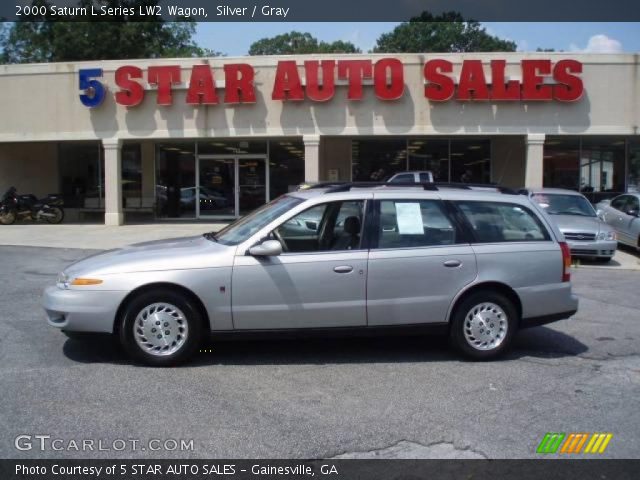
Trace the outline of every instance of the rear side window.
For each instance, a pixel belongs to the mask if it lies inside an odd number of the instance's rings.
[[[379,249],[420,247],[456,244],[456,230],[443,209],[441,202],[434,200],[419,200],[384,200],[380,202],[380,218],[377,235]]]
[[[432,179],[430,174],[426,173],[421,173],[419,174],[420,182],[423,183],[428,183],[432,182]]]
[[[618,210],[623,211],[625,206],[627,202],[628,196],[624,195],[616,198],[611,202],[611,206],[616,209]]]
[[[455,202],[471,225],[477,243],[515,242],[530,241],[550,241],[549,233],[534,213],[527,208],[517,204],[494,202],[470,201]]]
[[[390,179],[390,183],[411,183],[415,182],[415,179],[413,174],[402,174],[395,177],[391,180]]]

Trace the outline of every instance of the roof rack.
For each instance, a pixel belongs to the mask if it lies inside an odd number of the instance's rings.
[[[422,187],[424,190],[437,191],[438,189],[436,185],[432,183],[419,183],[413,182],[399,183],[377,182],[319,182],[304,189],[316,189],[325,188],[327,189],[325,193],[332,193],[349,191],[353,188],[392,187],[390,188],[403,187],[408,187],[417,188]]]
[[[517,195],[520,193],[512,188],[502,186],[494,183],[474,183],[440,182],[436,182],[433,184],[440,187],[451,188],[455,188],[468,190],[472,190],[476,189],[480,190],[487,189],[494,189],[500,193],[512,195]]]
[[[353,188],[389,187],[390,188],[405,187],[417,188],[421,187],[425,190],[430,191],[437,191],[441,188],[454,188],[468,190],[473,190],[494,189],[500,193],[514,195],[519,194],[515,190],[495,184],[434,182],[435,183],[426,182],[422,183],[416,182],[390,183],[386,182],[333,182],[328,181],[324,182],[320,182],[306,186],[302,189],[326,189],[326,193],[333,193],[350,191]]]

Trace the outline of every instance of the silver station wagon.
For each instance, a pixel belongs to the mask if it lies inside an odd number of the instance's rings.
[[[576,313],[578,302],[570,289],[570,251],[561,234],[542,208],[523,195],[475,190],[469,186],[320,184],[315,187],[281,196],[215,234],[142,243],[92,256],[68,267],[60,274],[56,285],[45,289],[43,304],[50,324],[72,335],[78,332],[104,332],[117,335],[127,352],[139,362],[159,366],[176,364],[193,356],[205,335],[247,332],[303,332],[359,329],[379,332],[435,330],[445,334],[468,357],[486,360],[506,350],[518,329],[567,318]]]

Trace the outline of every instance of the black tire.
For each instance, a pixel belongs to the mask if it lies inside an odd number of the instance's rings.
[[[16,222],[17,214],[15,210],[11,210],[0,215],[0,224],[5,225],[10,225]]]
[[[126,305],[121,318],[119,333],[120,341],[125,350],[133,359],[150,366],[164,367],[177,365],[186,361],[192,356],[200,345],[203,334],[203,321],[201,313],[192,300],[177,291],[165,288],[144,292],[135,297]],[[134,325],[138,316],[143,314],[144,310],[155,304],[165,304],[176,307],[182,313],[183,320],[186,324],[186,339],[171,353],[159,353],[158,346],[153,354],[154,348],[150,348],[152,339],[148,341],[148,348],[144,349],[136,339],[136,335],[141,339],[145,339],[142,327],[134,334]],[[140,317],[138,325],[143,325],[148,333],[151,324],[147,325],[145,320]],[[172,325],[173,329],[180,328],[179,325]],[[174,335],[180,335],[176,329]],[[159,329],[165,329],[162,325]]]
[[[50,212],[56,214],[56,217],[52,218],[48,217],[45,217],[45,220],[50,224],[57,224],[61,223],[64,219],[64,211],[62,208],[53,206],[55,207],[49,207]]]
[[[502,294],[488,290],[481,290],[473,293],[462,300],[455,308],[452,319],[450,333],[451,340],[455,347],[467,357],[476,360],[487,360],[497,357],[508,348],[516,332],[519,322],[517,310],[512,301]],[[476,338],[477,346],[472,345],[471,340],[467,340],[467,335],[473,338],[471,328],[465,324],[468,315],[472,314],[472,310],[484,304],[486,308],[482,310],[492,319],[490,324],[491,330],[496,336],[500,335],[501,329],[504,325],[506,331],[499,338],[495,338],[493,342],[498,342],[497,346],[491,348],[491,342],[483,338]],[[503,314],[497,315],[494,310],[488,308],[488,304],[494,304],[502,310]],[[481,328],[480,324],[476,322],[477,328]],[[464,334],[466,329],[468,335]]]

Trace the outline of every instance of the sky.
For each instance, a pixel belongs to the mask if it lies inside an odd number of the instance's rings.
[[[640,23],[508,23],[486,22],[482,25],[493,35],[516,42],[519,51],[534,51],[538,48],[549,48],[570,52],[599,52],[606,53],[627,52],[640,53]],[[246,55],[251,44],[256,40],[292,31],[308,32],[320,40],[329,41],[340,40],[351,41],[365,53],[373,48],[378,37],[383,33],[391,31],[399,23],[363,22],[318,22],[296,23],[292,22],[262,23],[209,22],[198,24],[195,41],[201,46],[222,52],[228,56],[237,56]]]

